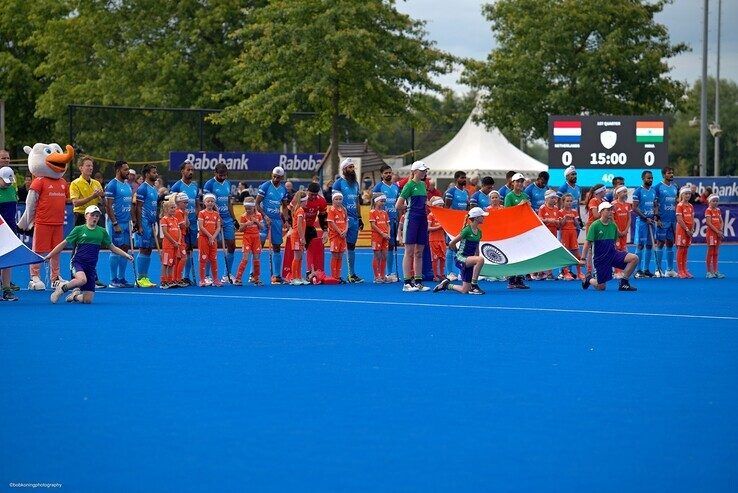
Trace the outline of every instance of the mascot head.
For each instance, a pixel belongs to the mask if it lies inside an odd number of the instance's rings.
[[[28,156],[28,163],[29,171],[36,177],[46,177],[54,179],[58,179],[62,177],[67,169],[67,165],[73,160],[75,153],[71,145],[66,145],[66,152],[56,143],[47,144],[41,143],[36,143],[32,148],[28,146],[24,146],[24,150]]]

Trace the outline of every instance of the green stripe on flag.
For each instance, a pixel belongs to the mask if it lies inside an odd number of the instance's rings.
[[[662,137],[664,136],[637,136],[637,143],[662,143],[664,138]]]
[[[494,277],[518,275],[544,271],[576,264],[577,260],[565,248],[561,247],[524,261],[511,264],[493,264],[485,262],[481,270],[480,274],[488,277]]]

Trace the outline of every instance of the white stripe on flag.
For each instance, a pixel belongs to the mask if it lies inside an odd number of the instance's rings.
[[[492,242],[482,240],[481,244],[490,243],[503,252],[507,259],[509,264],[525,261],[544,254],[562,247],[561,243],[551,233],[545,226],[541,225],[514,237],[509,238]]]
[[[554,136],[580,136],[582,132],[580,128],[572,128],[561,127],[557,128],[554,128],[553,133]]]

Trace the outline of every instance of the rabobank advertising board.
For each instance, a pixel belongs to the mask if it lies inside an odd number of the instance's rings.
[[[292,153],[263,153],[238,151],[232,152],[202,151],[171,151],[169,159],[169,169],[176,172],[187,158],[193,163],[195,170],[212,171],[218,163],[224,163],[230,171],[247,172],[270,172],[275,166],[282,166],[286,172],[300,172],[307,173],[316,172],[323,158],[323,153],[308,154],[302,153],[298,154]]]

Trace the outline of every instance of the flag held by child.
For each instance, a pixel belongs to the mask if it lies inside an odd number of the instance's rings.
[[[44,258],[36,254],[25,246],[12,231],[0,216],[0,269],[23,265],[39,263],[43,262]]]
[[[510,276],[545,271],[578,263],[577,259],[568,251],[541,221],[527,203],[513,207],[489,211],[489,215],[481,226],[482,236],[479,248],[485,263],[481,271],[481,275],[491,277]],[[430,208],[448,235],[454,236],[458,235],[466,212],[436,207]]]

